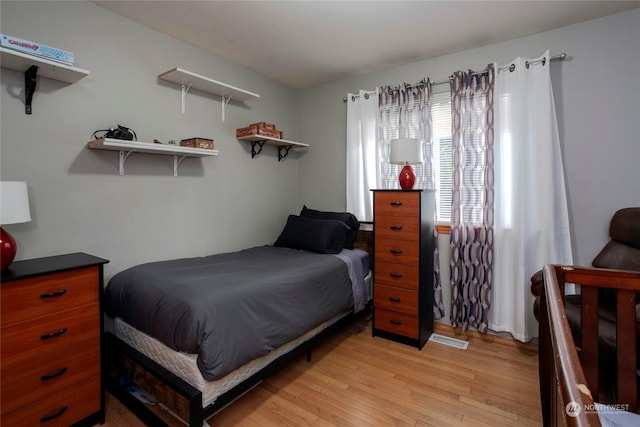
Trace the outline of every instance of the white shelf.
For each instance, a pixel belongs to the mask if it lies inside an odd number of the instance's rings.
[[[254,98],[259,98],[260,95],[210,78],[203,76],[181,68],[177,67],[158,75],[158,78],[181,85],[182,91],[182,113],[186,112],[186,96],[191,88],[197,89],[202,91],[216,95],[221,96],[222,100],[222,121],[225,122],[225,109],[230,100],[233,99],[242,102]]]
[[[267,144],[277,146],[279,151],[279,161],[286,157],[290,148],[301,149],[309,147],[309,144],[302,143],[283,139],[260,135],[251,135],[247,136],[236,138],[241,141],[252,142],[252,158],[253,158],[260,153],[264,144]]]
[[[2,47],[0,47],[1,57],[1,63],[2,67],[24,72],[33,65],[38,66],[37,74],[44,77],[69,83],[74,83],[90,74],[89,71],[74,67],[26,54]]]
[[[218,155],[218,150],[168,145],[137,141],[131,141],[107,138],[101,138],[87,143],[87,148],[114,151],[119,151],[119,171],[120,175],[124,175],[126,161],[131,154],[138,153],[169,156],[173,156],[174,166],[174,176],[178,176],[178,170],[179,166],[184,159],[188,157],[206,157]]]

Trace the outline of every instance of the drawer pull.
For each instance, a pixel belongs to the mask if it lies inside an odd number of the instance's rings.
[[[64,295],[67,291],[66,289],[61,289],[57,291],[49,293],[41,294],[39,298],[44,299],[56,297]]]
[[[400,303],[401,301],[401,299],[400,298],[390,297],[389,296],[389,300],[393,303]]]
[[[63,328],[58,331],[47,334],[40,336],[41,340],[45,340],[54,338],[62,335],[66,333],[67,332],[67,328]]]
[[[393,231],[400,231],[404,228],[401,226],[390,226],[390,229]]]
[[[390,205],[393,207],[398,207],[402,206],[403,203],[401,202],[390,202]]]
[[[63,407],[55,413],[51,415],[42,417],[40,420],[41,423],[47,422],[55,419],[62,415],[66,411],[68,407],[66,406]]]
[[[390,320],[390,323],[396,326],[398,326],[402,325],[402,322],[397,320]]]
[[[390,252],[390,253],[394,255],[398,255],[402,254],[402,250],[391,249]]]
[[[65,367],[60,370],[56,372],[49,374],[41,376],[41,381],[45,381],[53,379],[60,376],[64,374],[68,369],[69,368]]]
[[[396,273],[390,273],[390,277],[395,278],[402,278],[402,274]]]

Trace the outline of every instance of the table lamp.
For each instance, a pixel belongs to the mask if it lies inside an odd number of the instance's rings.
[[[400,164],[404,165],[399,175],[399,179],[400,187],[404,190],[412,189],[416,180],[416,176],[410,164],[418,164],[423,162],[422,147],[421,140],[413,138],[400,138],[391,141],[390,156],[390,163],[395,164]]]
[[[28,197],[27,182],[9,181],[2,181],[0,184],[0,225],[23,223],[31,221],[31,217]],[[0,269],[4,270],[9,268],[16,254],[17,248],[17,244],[11,235],[2,227],[0,227]]]

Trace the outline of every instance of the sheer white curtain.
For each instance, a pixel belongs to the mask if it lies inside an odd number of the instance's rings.
[[[528,341],[537,336],[537,323],[533,315],[533,299],[529,285],[531,275],[548,263],[569,264],[573,263],[563,167],[550,75],[550,55],[548,51],[543,56],[533,59],[518,58],[513,61],[513,72],[507,67],[498,67],[495,86],[495,251],[493,287],[489,326],[492,330],[510,332],[517,340]]]
[[[378,170],[380,163],[377,159],[376,138],[378,111],[378,92],[376,88],[376,91],[361,91],[357,94],[348,94],[347,101],[347,128],[346,185],[347,211],[351,212],[361,221],[373,221],[373,213],[371,189],[380,188],[379,178],[380,174]]]

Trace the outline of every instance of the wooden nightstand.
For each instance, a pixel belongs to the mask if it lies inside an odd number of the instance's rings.
[[[104,395],[102,386],[101,347],[103,316],[101,305],[103,284],[103,266],[107,260],[82,253],[70,254],[15,262],[1,273],[0,298],[0,351],[1,355],[0,404],[0,423],[3,427],[44,425],[51,426],[89,426],[104,422]]]
[[[379,336],[417,347],[421,349],[433,331],[433,260],[436,241],[434,232],[435,216],[434,190],[374,190],[374,299],[373,336]]]

